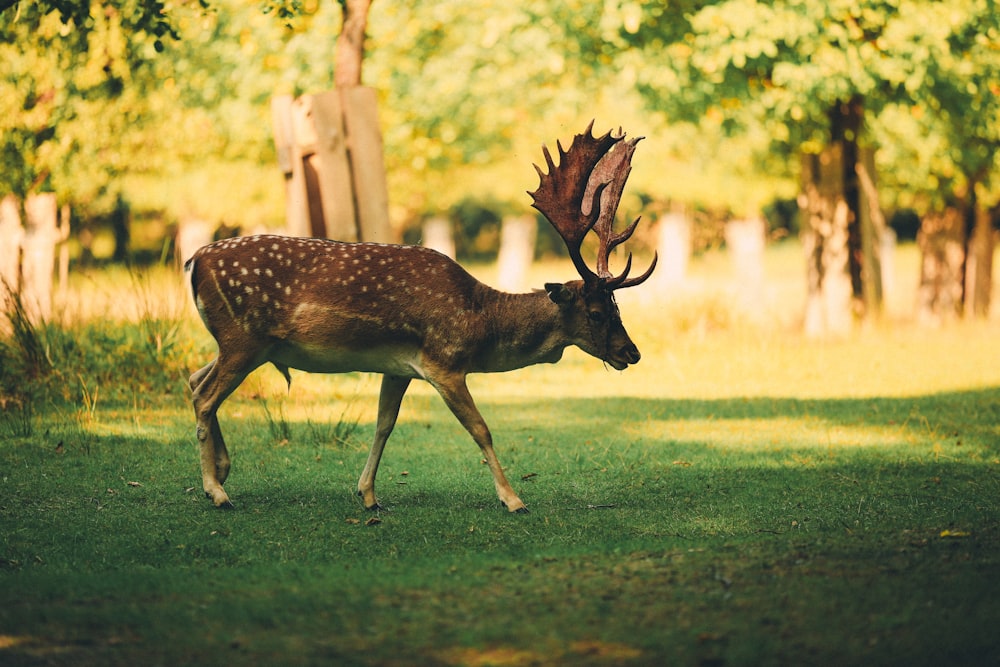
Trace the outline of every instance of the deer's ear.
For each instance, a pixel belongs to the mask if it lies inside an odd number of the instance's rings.
[[[561,306],[565,306],[573,302],[575,298],[575,292],[562,283],[546,283],[544,287],[551,301]]]

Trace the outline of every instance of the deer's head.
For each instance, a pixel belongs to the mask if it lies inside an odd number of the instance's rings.
[[[584,133],[575,136],[567,151],[557,142],[559,165],[555,164],[548,149],[542,146],[548,173],[535,165],[540,178],[539,187],[532,193],[533,206],[543,214],[562,237],[581,279],[564,284],[550,283],[545,286],[551,300],[560,306],[568,331],[572,332],[577,346],[619,370],[637,362],[641,356],[623,326],[614,296],[616,290],[639,285],[651,276],[657,261],[656,254],[648,269],[640,276],[629,278],[632,260],[630,252],[623,272],[616,276],[608,269],[611,251],[631,237],[640,221],[638,217],[621,232],[614,232],[613,227],[619,201],[631,168],[630,161],[640,137],[626,141],[622,131],[616,137],[611,131],[600,137],[593,137],[592,122]],[[581,254],[582,243],[589,232],[595,232],[599,242],[596,260],[596,272],[588,266]]]

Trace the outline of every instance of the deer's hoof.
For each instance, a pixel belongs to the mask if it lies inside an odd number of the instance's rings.
[[[205,491],[206,497],[212,500],[214,505],[218,508],[223,509],[235,509],[235,507],[226,494],[223,492],[216,494],[209,491]]]
[[[511,509],[505,502],[501,501],[501,504],[506,508],[507,508],[510,513],[517,514],[528,514],[529,512],[528,508],[521,503],[521,506],[514,509]]]

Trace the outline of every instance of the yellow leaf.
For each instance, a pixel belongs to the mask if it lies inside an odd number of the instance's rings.
[[[961,538],[970,537],[972,533],[965,531],[954,531],[946,529],[940,532],[940,537],[945,538]]]

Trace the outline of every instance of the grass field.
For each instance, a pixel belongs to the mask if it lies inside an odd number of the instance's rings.
[[[375,416],[379,380],[371,376],[294,376],[290,394],[273,368],[256,372],[220,412],[235,464],[227,488],[237,510],[218,511],[202,495],[185,375],[210,358],[213,345],[193,316],[176,275],[107,273],[76,277],[61,326],[41,335],[53,366],[19,402],[9,398],[0,425],[0,665],[623,665],[1000,665],[1000,364],[997,321],[923,330],[906,323],[916,257],[911,248],[899,254],[900,286],[883,322],[840,340],[806,341],[796,333],[798,255],[792,245],[771,249],[765,296],[768,325],[735,308],[722,257],[706,256],[692,266],[692,287],[670,301],[632,293],[622,300],[623,317],[644,355],[641,364],[620,374],[575,351],[557,365],[471,379],[470,386],[496,439],[499,458],[531,514],[513,517],[500,507],[475,445],[428,386],[412,387],[378,475],[379,497],[392,511],[368,515],[354,494]]]

